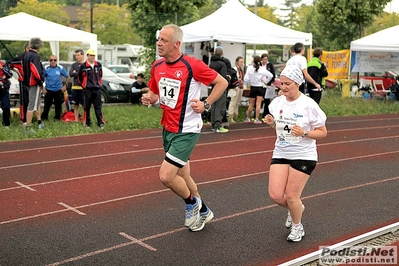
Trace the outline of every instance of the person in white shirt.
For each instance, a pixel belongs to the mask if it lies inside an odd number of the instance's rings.
[[[255,56],[253,61],[253,65],[248,66],[247,72],[244,77],[244,83],[250,85],[250,96],[249,94],[250,101],[247,112],[247,117],[244,123],[251,123],[251,119],[250,119],[253,109],[256,103],[254,124],[263,124],[259,119],[260,110],[264,95],[263,88],[262,84],[266,84],[273,78],[273,74],[264,68],[261,67],[261,56]]]
[[[304,207],[300,198],[303,190],[310,175],[315,168],[317,163],[318,157],[316,145],[316,141],[326,137],[327,135],[327,130],[325,125],[327,117],[316,102],[299,91],[299,87],[303,80],[302,71],[297,65],[287,65],[281,73],[280,76],[282,95],[274,99],[269,106],[270,113],[264,118],[264,122],[276,129],[277,136],[271,162],[269,176],[269,194],[272,200],[281,206],[288,209],[288,213],[285,226],[292,229],[287,238],[288,241],[299,242],[305,234],[301,220]]]
[[[303,74],[302,81],[299,88],[302,93],[305,94],[305,79],[312,84],[318,89],[321,89],[321,85],[316,82],[308,73],[307,68],[307,61],[305,57],[303,56],[304,54],[305,49],[303,44],[301,43],[296,43],[293,47],[294,53],[292,57],[287,61],[286,66],[290,65],[294,65],[298,66],[301,70]]]

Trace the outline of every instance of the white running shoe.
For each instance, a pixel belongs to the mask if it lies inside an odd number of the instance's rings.
[[[285,223],[285,227],[287,228],[291,228],[292,222],[292,218],[290,214],[290,211],[288,211],[287,216]],[[305,208],[305,207],[302,203],[302,212],[304,212]]]
[[[297,242],[301,241],[302,237],[306,236],[305,235],[305,232],[302,224],[298,224],[300,225],[292,225],[290,234],[287,237],[287,241]]]
[[[207,222],[209,222],[212,218],[213,220],[214,215],[212,211],[207,207],[207,208],[206,212],[200,212],[200,218],[197,224],[194,224],[194,225],[190,227],[190,231],[192,231],[194,232],[202,230]]]
[[[200,210],[202,206],[202,202],[198,197],[194,196],[192,197],[196,200],[195,204],[186,204],[185,209],[185,216],[186,214],[184,226],[189,227],[190,227],[198,223],[198,222],[200,218],[200,214],[199,210]]]
[[[247,124],[252,123],[250,119],[248,118],[243,122]]]

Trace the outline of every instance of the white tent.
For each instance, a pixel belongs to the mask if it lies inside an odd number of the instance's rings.
[[[390,52],[399,52],[399,25],[391,27],[372,34],[351,42],[350,46],[350,50],[355,51],[367,51]]]
[[[293,30],[273,23],[261,18],[250,11],[246,8],[237,0],[228,0],[223,6],[207,17],[181,27],[184,33],[183,42],[192,42],[211,41],[215,40],[251,44],[264,44],[291,45],[301,41],[304,45],[312,45],[312,34]]]
[[[19,13],[0,18],[0,25],[9,25],[7,26],[0,27],[0,40],[29,41],[32,37],[37,37],[44,41],[50,42],[52,52],[59,57],[59,41],[70,42],[81,42],[90,44],[90,48],[96,51],[97,49],[97,35],[92,33],[87,32],[68,27],[21,12]]]
[[[351,54],[351,72],[383,72],[387,70],[395,71],[399,71],[399,25],[398,25],[380,31],[351,42],[350,46]]]

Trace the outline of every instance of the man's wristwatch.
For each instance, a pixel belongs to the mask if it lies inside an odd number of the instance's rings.
[[[205,106],[206,111],[209,111],[211,107],[211,106],[205,99],[203,102],[204,104],[204,108]]]
[[[305,130],[302,136],[303,137],[308,137],[308,131]]]

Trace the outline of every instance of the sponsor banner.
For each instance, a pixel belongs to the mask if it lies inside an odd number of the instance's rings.
[[[342,50],[334,52],[324,51],[323,50],[323,54],[321,58],[322,62],[326,65],[328,72],[328,79],[344,79],[348,78],[349,68],[350,50]]]
[[[384,72],[388,70],[394,71],[395,70],[399,70],[399,52],[378,52],[356,51],[352,51],[351,56],[351,72]]]

